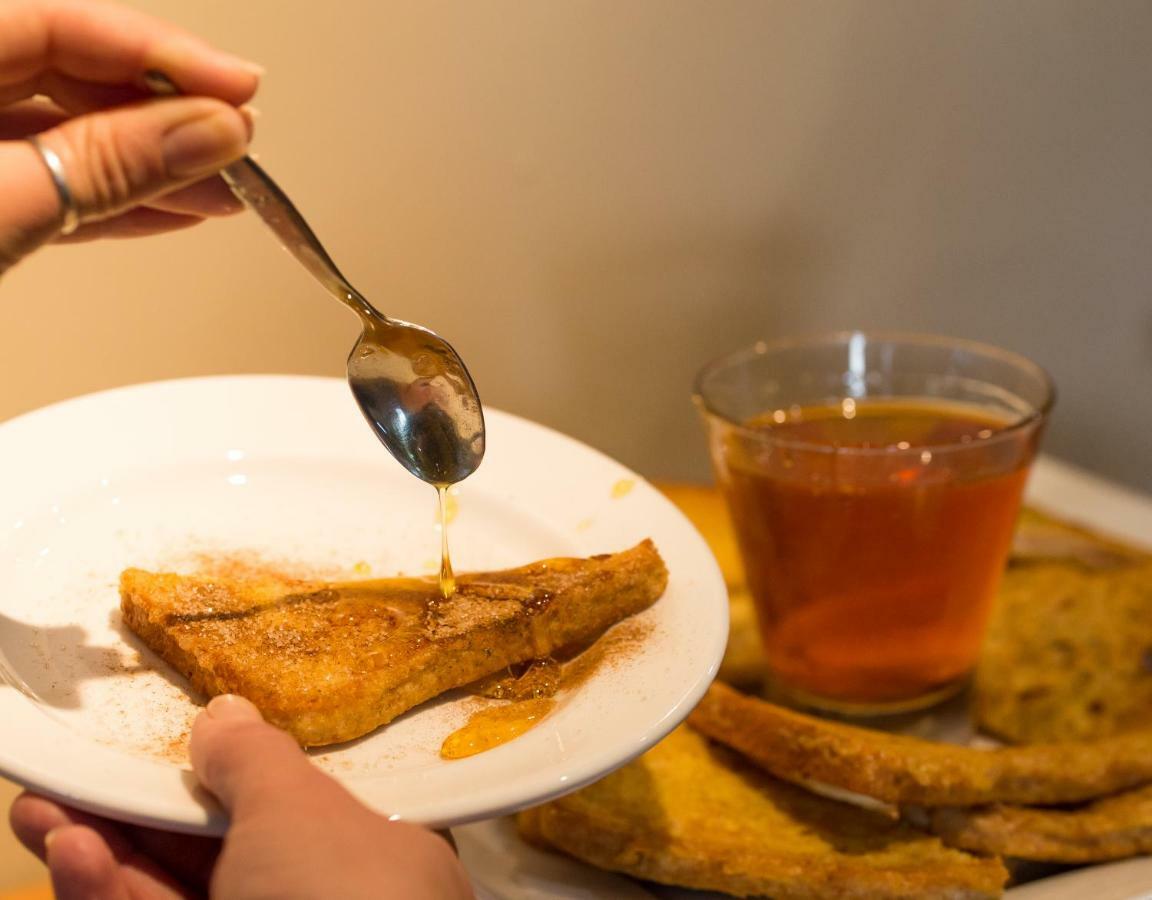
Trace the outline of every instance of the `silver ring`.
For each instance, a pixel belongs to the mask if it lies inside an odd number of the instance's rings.
[[[60,235],[68,235],[74,232],[80,224],[80,215],[72,192],[67,182],[62,161],[56,152],[41,142],[37,136],[27,138],[46,165],[58,194],[60,200],[62,219]]]

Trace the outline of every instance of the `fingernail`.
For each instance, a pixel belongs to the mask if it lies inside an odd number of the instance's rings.
[[[62,826],[55,827],[47,832],[44,838],[45,851],[49,849],[56,838]]]
[[[248,60],[238,59],[237,61],[240,68],[242,68],[259,78],[263,77],[267,71],[265,67],[257,63]]]
[[[219,169],[243,155],[245,145],[243,135],[247,130],[242,118],[238,121],[235,111],[229,108],[222,108],[216,111],[180,124],[165,134],[163,138],[163,151],[168,173],[174,178],[189,178],[209,174]],[[243,125],[243,131],[239,130],[238,125]]]
[[[251,141],[254,135],[255,121],[259,118],[261,114],[259,110],[249,105],[238,107],[238,111],[244,120],[247,128],[247,132],[248,140]]]
[[[243,70],[259,78],[266,74],[266,68],[259,64],[227,52],[219,51],[222,59],[230,65]]]
[[[249,701],[241,696],[227,694],[214,697],[207,705],[206,712],[213,719],[223,721],[261,721],[262,717],[258,709]]]

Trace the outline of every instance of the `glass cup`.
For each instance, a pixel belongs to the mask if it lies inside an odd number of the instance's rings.
[[[1053,382],[1039,366],[1016,354],[974,342],[930,336],[851,332],[758,344],[710,363],[698,375],[694,397],[706,423],[711,459],[735,529],[775,690],[801,704],[836,712],[865,715],[923,708],[959,690],[974,667],[1011,541],[1026,477],[1054,398]]]

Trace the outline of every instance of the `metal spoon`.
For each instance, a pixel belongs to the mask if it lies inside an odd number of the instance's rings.
[[[364,328],[347,360],[347,376],[353,395],[378,439],[407,470],[424,481],[441,488],[461,481],[477,469],[485,452],[485,427],[482,408],[473,380],[459,355],[446,340],[425,327],[384,316],[346,281],[300,213],[271,177],[248,156],[225,168],[221,174],[231,190],[265,222],[286,249],[335,297],[353,310],[360,318]],[[173,82],[161,72],[149,72],[145,77],[150,88],[161,96],[181,93]]]

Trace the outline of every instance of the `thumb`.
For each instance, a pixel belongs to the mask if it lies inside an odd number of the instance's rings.
[[[265,722],[256,707],[244,698],[231,695],[214,697],[195,722],[190,737],[190,755],[193,768],[202,785],[216,797],[235,822],[255,814],[268,815],[290,803],[297,807],[303,803],[323,805],[352,799],[342,787],[313,766],[309,759],[287,733]]]
[[[46,860],[51,876],[54,897],[58,900],[129,900],[131,895],[121,875],[120,866],[108,845],[96,831],[81,825],[67,825],[53,830],[46,835]]]
[[[219,100],[197,96],[152,100],[75,117],[37,136],[41,143],[58,157],[82,222],[103,219],[216,172],[245,154],[250,137],[250,121],[244,112]],[[55,234],[63,221],[60,199],[46,164],[27,141],[0,143],[0,192],[10,199],[0,217],[0,236],[8,247],[26,253]]]

